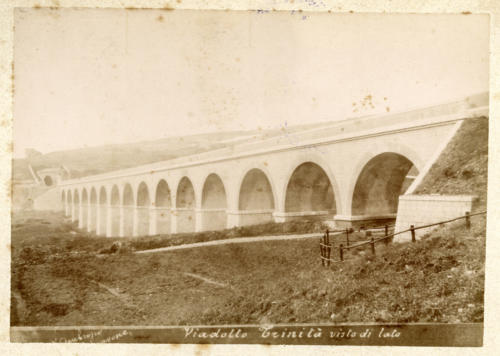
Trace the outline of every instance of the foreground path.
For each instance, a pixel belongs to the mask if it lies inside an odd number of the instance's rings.
[[[243,243],[260,242],[264,241],[285,240],[290,240],[308,238],[318,238],[324,235],[322,233],[310,233],[312,234],[289,235],[263,236],[235,238],[218,240],[188,244],[179,245],[153,249],[137,251],[135,253],[139,254],[160,252],[177,250],[182,249],[195,248],[209,246],[228,244]],[[338,234],[342,234],[342,232],[337,233],[331,233],[330,236],[333,236]]]

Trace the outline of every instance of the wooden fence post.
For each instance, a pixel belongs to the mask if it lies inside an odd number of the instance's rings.
[[[321,262],[322,266],[324,266],[323,251],[323,246],[322,244],[323,240],[320,236],[320,248]]]
[[[389,243],[389,239],[387,238],[388,234],[388,225],[385,225],[384,236],[385,236],[384,243],[387,245]]]
[[[346,244],[348,248],[349,245],[349,230],[350,229],[346,228]]]
[[[330,261],[331,263],[330,259],[331,251],[331,247],[332,246],[328,245],[327,250],[327,256],[328,260],[327,261],[327,266],[330,266]]]
[[[326,242],[327,240],[326,244],[329,245],[329,229],[326,229]]]
[[[471,227],[470,216],[470,212],[466,212],[465,214],[466,218],[465,216],[466,227],[469,231]]]
[[[412,242],[416,242],[415,233],[414,225],[411,225],[410,228],[411,232]]]
[[[371,250],[373,255],[375,255],[375,244],[374,239],[375,238],[371,237]]]
[[[339,250],[340,256],[340,260],[343,261],[344,261],[343,254],[343,244],[340,244]]]

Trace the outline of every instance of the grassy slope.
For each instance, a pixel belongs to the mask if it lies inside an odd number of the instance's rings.
[[[484,240],[484,221],[476,220],[470,233],[459,224],[450,226],[415,244],[377,245],[377,256],[372,258],[368,249],[353,252],[343,264],[337,263],[328,268],[321,267],[317,239],[216,246],[146,255],[116,254],[98,257],[95,252],[104,245],[105,240],[85,237],[70,239],[53,231],[58,227],[47,224],[46,230],[33,225],[32,234],[25,225],[22,241],[19,227],[13,233],[13,264],[12,289],[15,295],[12,311],[12,325],[124,325],[131,324],[146,325],[305,322],[384,321],[405,322],[428,321],[450,322],[481,321],[483,316]],[[194,273],[227,286],[220,287],[184,274]],[[120,293],[121,297],[117,297],[98,284],[100,283]],[[48,249],[53,254],[39,253]],[[30,249],[18,247],[29,244]]]
[[[486,205],[487,175],[488,149],[488,118],[482,117],[482,118],[466,120],[426,176],[415,192],[417,194],[475,194],[478,198],[476,209],[484,209]]]

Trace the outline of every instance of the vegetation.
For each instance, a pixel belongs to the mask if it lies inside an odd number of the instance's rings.
[[[482,321],[483,315],[485,217],[473,217],[472,231],[465,231],[463,223],[452,224],[413,244],[377,244],[376,256],[372,256],[369,247],[348,253],[346,262],[333,264],[329,267],[320,267],[318,239],[271,241],[242,244],[230,244],[149,254],[134,254],[129,251],[107,255],[97,254],[98,250],[111,243],[105,239],[56,233],[57,225],[45,224],[47,220],[31,221],[13,230],[12,296],[11,325],[152,325],[301,322],[366,322],[370,321],[413,322],[421,321],[458,322]],[[336,244],[346,237],[336,237]]]
[[[485,209],[486,205],[487,178],[488,164],[488,118],[483,117],[465,120],[459,130],[437,160],[414,193],[417,194],[472,194],[477,196],[478,200],[473,208],[476,210],[481,209]]]

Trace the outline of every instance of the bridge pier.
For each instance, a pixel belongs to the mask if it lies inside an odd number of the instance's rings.
[[[95,223],[96,229],[96,235],[102,235],[101,228],[102,222],[101,211],[103,210],[101,204],[97,204],[96,207],[96,225]]]
[[[83,229],[83,213],[84,207],[81,203],[78,210],[78,227],[79,229]]]
[[[203,209],[196,209],[196,232],[207,231],[211,231],[222,230],[227,227],[228,216],[226,212],[226,208],[208,208]]]
[[[273,221],[273,209],[263,209],[259,210],[237,210],[227,211],[227,228],[265,223]]]
[[[173,208],[172,211],[172,233],[194,232],[196,227],[196,222],[195,224],[196,216],[196,211],[192,208]]]
[[[148,216],[149,214],[148,221],[148,235],[150,236],[157,235],[157,209],[154,207],[150,207],[148,211]]]
[[[107,212],[106,215],[106,227],[105,236],[108,237],[112,237],[113,219],[114,215],[113,212],[113,208],[109,203],[106,207]]]
[[[154,219],[151,220],[155,223],[154,229],[154,234],[168,234],[173,233],[171,230],[171,225],[174,217],[169,207],[158,207],[152,208],[154,211]]]

